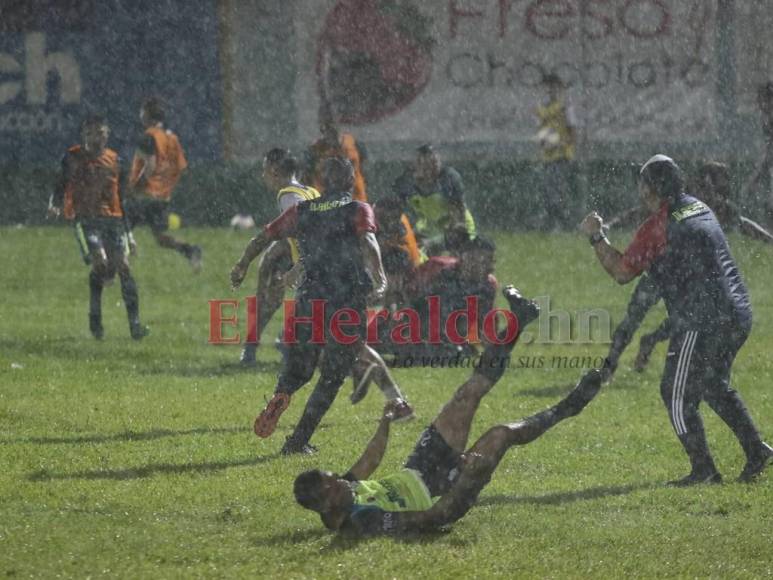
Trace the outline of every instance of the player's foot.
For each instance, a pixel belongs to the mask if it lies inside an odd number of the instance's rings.
[[[146,326],[142,324],[138,322],[136,323],[130,323],[130,332],[132,339],[137,340],[141,340],[150,334],[150,329]]]
[[[694,485],[707,484],[718,484],[722,483],[722,475],[717,471],[702,473],[692,472],[688,475],[678,480],[670,481],[666,484],[672,487],[689,487]]]
[[[537,303],[523,297],[518,289],[511,285],[507,285],[503,290],[503,296],[507,299],[511,311],[516,315],[521,329],[539,317],[540,308]]]
[[[288,437],[281,450],[281,455],[290,455],[294,454],[311,455],[318,453],[318,448],[308,443],[302,444],[298,444],[294,442]]]
[[[257,344],[245,344],[240,356],[240,363],[245,366],[254,366],[256,363],[256,356]]]
[[[558,403],[556,407],[563,417],[570,417],[579,414],[593,399],[599,391],[602,385],[602,372],[596,369],[592,369],[585,374],[574,388],[563,400]]]
[[[101,317],[100,315],[89,314],[89,325],[90,331],[93,337],[98,340],[102,340],[104,335],[104,331],[102,326]]]
[[[379,366],[375,363],[370,363],[360,364],[359,362],[352,368],[352,378],[354,386],[352,393],[350,396],[350,400],[353,405],[358,403],[364,399],[368,392],[374,370]]]
[[[257,436],[263,438],[269,437],[274,431],[281,415],[287,408],[290,402],[290,396],[285,393],[275,393],[264,409],[256,419],[254,423],[254,431]]]
[[[651,355],[656,345],[656,341],[649,335],[645,335],[640,338],[639,350],[634,363],[634,370],[638,372],[643,372],[649,361]]]
[[[394,407],[393,416],[392,422],[403,422],[412,420],[416,418],[414,411],[412,407],[407,401],[400,399]]]
[[[773,447],[766,443],[762,443],[759,452],[753,457],[748,460],[743,470],[739,476],[738,481],[744,483],[749,483],[754,481],[765,469],[768,465],[773,464]]]
[[[191,249],[190,254],[188,258],[192,269],[193,269],[194,273],[198,273],[201,271],[203,264],[203,254],[202,249],[198,246],[193,245]]]

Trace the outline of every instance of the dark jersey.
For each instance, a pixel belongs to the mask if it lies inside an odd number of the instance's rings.
[[[675,333],[687,330],[718,330],[750,324],[752,315],[749,295],[730,250],[722,228],[710,208],[702,202],[690,196],[684,195],[669,206],[667,228],[667,241],[664,253],[653,262],[650,273],[657,283],[667,308]]]
[[[352,201],[348,195],[326,195],[317,199],[302,202],[288,209],[265,229],[270,239],[292,237],[298,240],[301,261],[304,271],[304,280],[299,290],[304,296],[345,302],[354,298],[365,298],[372,288],[372,283],[366,269],[360,246],[360,238],[367,233],[375,233],[376,227],[372,209],[367,203]]]

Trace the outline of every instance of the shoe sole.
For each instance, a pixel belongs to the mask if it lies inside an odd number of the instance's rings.
[[[268,438],[274,431],[281,415],[289,407],[290,398],[286,395],[282,397],[273,397],[266,407],[255,420],[254,427],[254,431],[257,436],[261,438]]]

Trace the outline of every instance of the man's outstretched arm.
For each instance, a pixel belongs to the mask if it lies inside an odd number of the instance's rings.
[[[742,234],[757,240],[773,244],[773,235],[758,223],[752,220],[742,216],[740,219],[740,230]]]
[[[603,228],[604,224],[600,215],[595,212],[593,212],[584,219],[581,225],[581,229],[590,239],[598,259],[605,271],[617,282],[622,285],[628,283],[636,277],[636,273],[631,271],[626,268],[622,253],[612,246],[604,234]]]
[[[373,472],[377,469],[381,462],[385,453],[388,441],[390,424],[395,415],[396,401],[390,401],[385,405],[383,414],[376,431],[359,460],[349,469],[348,473],[352,479],[361,480],[368,479]]]

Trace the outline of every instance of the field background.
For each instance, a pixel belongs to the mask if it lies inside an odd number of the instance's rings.
[[[731,483],[744,464],[742,454],[731,434],[709,410],[704,409],[709,437],[726,485],[685,490],[665,488],[663,482],[685,474],[689,467],[669,423],[657,389],[665,350],[661,345],[643,376],[629,371],[635,349],[627,353],[615,380],[580,417],[561,425],[534,444],[510,452],[474,510],[448,532],[417,538],[342,542],[325,531],[317,519],[294,504],[291,483],[298,471],[317,466],[344,471],[356,458],[374,428],[383,402],[377,390],[355,408],[348,403],[348,381],[313,441],[321,448],[318,456],[281,458],[276,455],[311,389],[301,391],[272,439],[259,442],[251,432],[252,419],[272,390],[280,358],[270,344],[260,348],[258,370],[238,367],[238,348],[208,346],[208,299],[231,297],[226,275],[249,235],[218,229],[182,229],[180,235],[205,247],[205,271],[195,277],[180,256],[155,247],[146,231],[139,232],[140,255],[134,262],[144,320],[152,327],[152,335],[138,344],[130,340],[118,283],[104,292],[105,341],[95,342],[87,327],[88,279],[69,228],[2,228],[0,240],[0,576],[13,577],[373,577],[554,577],[691,576],[759,577],[773,575],[773,470],[752,486]],[[518,285],[526,295],[551,295],[553,307],[571,311],[606,307],[619,322],[632,289],[615,286],[602,272],[585,240],[571,234],[498,235],[497,279]],[[736,363],[735,381],[767,438],[773,438],[773,249],[735,237],[730,240],[752,292],[756,318],[754,333]],[[576,369],[513,369],[481,404],[472,437],[496,422],[516,419],[552,404],[580,374]],[[457,369],[399,370],[396,375],[421,419],[395,427],[381,474],[398,467],[423,427],[467,373]],[[602,356],[607,345],[530,345],[517,348],[517,356]],[[661,306],[648,316],[645,327],[652,330],[664,315]],[[267,334],[276,337],[277,320]]]

